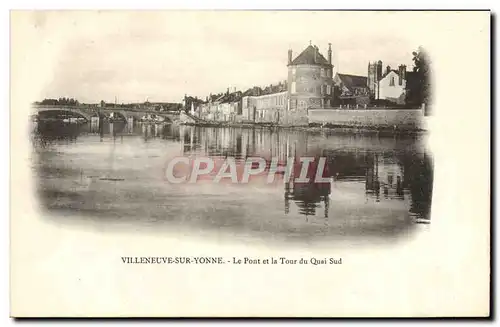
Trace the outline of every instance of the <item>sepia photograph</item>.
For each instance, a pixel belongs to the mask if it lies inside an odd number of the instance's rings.
[[[59,67],[67,79],[58,79],[46,86],[45,96],[33,102],[33,113],[30,117],[34,175],[40,206],[61,224],[75,214],[103,224],[113,220],[127,221],[130,226],[147,222],[154,228],[168,228],[172,224],[181,224],[196,235],[198,229],[223,229],[228,233],[244,233],[252,237],[325,240],[350,237],[394,236],[419,224],[431,222],[430,211],[432,196],[432,155],[425,146],[425,121],[431,104],[430,61],[423,47],[388,47],[384,37],[361,40],[356,48],[345,37],[322,45],[322,49],[311,41],[302,44],[291,37],[280,43],[264,36],[256,59],[252,50],[256,43],[231,44],[224,38],[208,43],[209,33],[205,32],[175,42],[148,55],[158,59],[143,60],[120,71],[111,70],[116,54],[108,48],[142,47],[147,51],[158,43],[144,41],[144,35],[116,35],[87,43],[83,40],[69,46],[79,55],[64,57],[67,64]],[[202,55],[184,50],[199,42]],[[139,84],[142,80],[156,84],[152,90]],[[329,33],[315,33],[314,37],[327,40]],[[230,60],[230,73],[226,72],[225,60]],[[249,65],[259,73],[248,74]],[[356,52],[356,57],[345,56],[346,52]],[[286,47],[287,40],[297,48]],[[275,181],[267,183],[269,174]],[[183,183],[187,176],[192,183]]]
[[[489,315],[489,208],[482,184],[476,188],[478,229],[468,229],[469,219],[444,219],[462,213],[453,183],[472,180],[455,174],[464,162],[457,149],[486,150],[473,156],[480,165],[488,164],[489,135],[471,132],[489,129],[489,12],[373,11],[46,11],[11,11],[11,115],[12,178],[16,178],[11,215],[11,315],[17,317],[129,317],[216,316],[412,317]],[[454,241],[475,245],[462,257],[449,255]],[[452,57],[461,40],[468,46],[470,61]],[[465,122],[465,104],[470,96],[477,115]],[[469,256],[477,260],[476,269],[470,272],[459,269]],[[460,82],[461,69],[470,70],[469,87]],[[474,135],[465,140],[451,137],[454,132]],[[470,20],[470,29],[464,31],[459,22]],[[459,288],[474,277],[478,284]],[[443,208],[457,202],[454,213]],[[479,172],[474,182],[487,182]],[[226,301],[233,288],[233,305]],[[421,20],[437,22],[422,27]],[[344,301],[343,305],[332,307],[334,301]],[[269,292],[271,300],[260,297]]]

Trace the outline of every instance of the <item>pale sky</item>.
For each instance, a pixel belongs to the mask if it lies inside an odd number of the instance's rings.
[[[38,41],[38,65],[45,65],[47,74],[46,83],[40,87],[40,98],[72,97],[82,102],[95,103],[101,100],[113,103],[116,95],[119,103],[151,101],[181,102],[185,93],[203,98],[211,92],[217,93],[233,87],[243,91],[252,86],[264,86],[287,79],[287,51],[291,46],[294,58],[312,41],[326,58],[328,42],[332,43],[334,71],[366,76],[368,61],[382,60],[384,68],[388,65],[395,69],[401,63],[412,69],[412,53],[420,44],[411,39],[411,33],[404,34],[406,27],[410,33],[416,26],[406,26],[404,14],[363,12],[311,12],[289,11],[272,12],[256,11],[251,12],[235,11],[218,12],[214,11],[187,11],[183,12],[167,11],[123,11],[119,12],[63,12],[37,13],[32,17],[34,38]]]

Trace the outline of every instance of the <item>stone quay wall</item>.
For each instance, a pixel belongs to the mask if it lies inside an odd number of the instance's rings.
[[[422,109],[391,109],[308,109],[308,119],[309,123],[329,124],[342,126],[357,127],[385,127],[410,128],[422,128],[424,117],[424,113]]]

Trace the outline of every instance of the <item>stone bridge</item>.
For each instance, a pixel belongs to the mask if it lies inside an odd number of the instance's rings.
[[[179,120],[179,113],[165,112],[161,112],[150,110],[146,110],[126,108],[118,108],[120,107],[113,108],[109,107],[105,108],[97,107],[54,105],[33,105],[33,114],[56,112],[65,112],[73,115],[82,117],[89,121],[92,116],[100,115],[104,115],[108,116],[112,113],[121,117],[126,120],[131,117],[137,120],[141,119],[144,115],[155,115],[163,117],[172,122]]]

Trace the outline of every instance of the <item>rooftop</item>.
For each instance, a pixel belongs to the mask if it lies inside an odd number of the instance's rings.
[[[330,65],[325,57],[320,53],[318,48],[316,46],[310,45],[291,62],[291,65],[309,64],[310,65]]]
[[[367,77],[363,76],[356,75],[344,74],[337,73],[338,78],[340,79],[345,86],[349,88],[356,87],[367,87]]]

